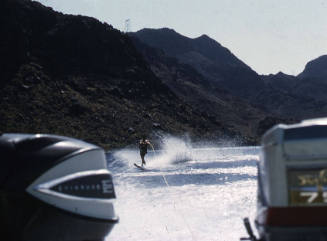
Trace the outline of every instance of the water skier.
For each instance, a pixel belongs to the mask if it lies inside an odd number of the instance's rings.
[[[146,163],[144,159],[144,158],[147,153],[147,149],[149,145],[154,149],[152,144],[151,144],[149,140],[146,139],[146,136],[142,136],[142,138],[139,143],[140,154],[142,161],[142,165],[140,166],[146,165]]]

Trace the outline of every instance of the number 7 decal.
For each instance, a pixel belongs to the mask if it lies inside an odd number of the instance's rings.
[[[307,203],[311,203],[317,198],[318,194],[317,192],[302,192],[301,191],[300,196],[305,197],[309,197],[307,201]]]

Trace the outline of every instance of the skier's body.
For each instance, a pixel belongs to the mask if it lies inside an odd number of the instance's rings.
[[[149,145],[153,146],[152,145],[149,140],[147,140],[145,136],[143,136],[139,143],[140,154],[142,162],[142,168],[146,163],[144,159],[144,158],[147,153],[148,144]]]

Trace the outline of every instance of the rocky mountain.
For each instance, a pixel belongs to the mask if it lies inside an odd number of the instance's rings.
[[[294,76],[285,74],[286,73],[280,72],[276,74],[265,75],[267,76],[263,75],[261,77],[263,80],[266,86],[267,86],[272,89],[276,90],[283,91],[287,92],[292,90],[298,83],[298,79]]]
[[[299,84],[292,91],[300,95],[313,98],[321,102],[327,102],[327,98],[326,94],[327,88],[327,55],[323,55],[318,58],[311,61],[306,64],[304,71],[297,76],[298,82]]]
[[[262,76],[266,84],[275,89],[287,91],[300,96],[304,96],[313,98],[319,100],[326,101],[327,99],[325,95],[327,87],[327,55],[323,55],[318,58],[308,62],[305,67],[304,71],[297,76],[287,75],[280,72],[275,75]]]
[[[245,138],[252,143],[257,142],[260,136],[257,131],[260,125],[262,125],[261,121],[265,120],[267,113],[251,105],[246,99],[242,99],[232,94],[215,83],[207,79],[189,64],[182,63],[177,59],[168,55],[162,50],[148,46],[137,37],[135,35],[131,35],[132,40],[137,48],[143,55],[145,59],[149,64],[153,72],[159,78],[175,93],[175,95],[182,99],[203,115],[218,123],[223,127],[227,127],[239,136],[247,137]],[[270,119],[275,119],[271,117]],[[289,120],[284,120],[284,122]]]
[[[0,67],[0,132],[28,132],[48,133],[71,136],[95,143],[107,148],[112,148],[132,144],[144,133],[153,137],[166,133],[177,135],[187,134],[195,139],[216,140],[222,138],[237,138],[247,144],[257,143],[262,133],[274,124],[282,122],[289,123],[305,117],[317,117],[327,114],[321,79],[307,76],[318,62],[308,65],[308,71],[302,76],[296,77],[283,74],[260,76],[227,49],[205,35],[194,39],[187,38],[170,29],[151,30],[147,29],[127,35],[115,29],[110,25],[89,17],[62,14],[31,0],[3,0],[0,4]],[[309,87],[322,94],[303,94]]]
[[[298,76],[287,75],[281,72],[275,75],[260,76],[244,63],[235,56],[227,49],[214,40],[205,35],[192,39],[175,32],[174,30],[164,28],[162,29],[144,29],[130,35],[135,37],[147,45],[162,51],[168,56],[176,59],[178,63],[186,64],[192,67],[210,83],[215,88],[227,90],[232,95],[241,99],[244,103],[248,103],[254,108],[260,110],[278,118],[288,118],[301,119],[327,116],[327,98],[325,94],[327,89],[324,79],[326,68],[326,57],[324,56],[308,63],[303,73]]]
[[[242,97],[251,98],[255,96],[258,90],[262,89],[264,85],[257,73],[240,60],[227,49],[214,40],[205,35],[193,39],[184,36],[171,29],[165,28],[160,29],[143,29],[130,35],[138,38],[144,43],[154,48],[163,50],[168,56],[176,58],[180,63],[187,64],[193,67],[203,76],[211,82],[215,83],[216,85],[229,91],[233,94]]]
[[[297,76],[298,77],[301,79],[305,79],[305,78],[326,80],[327,82],[327,55],[323,55],[307,63],[305,67],[304,71]]]
[[[111,148],[134,143],[144,133],[148,135],[163,132],[178,135],[187,133],[191,136],[209,139],[225,136],[231,137],[237,134],[233,130],[202,114],[176,96],[151,70],[142,56],[135,48],[129,37],[105,23],[100,22],[94,18],[61,14],[36,2],[25,0],[3,0],[0,4],[0,31],[1,35],[0,54],[1,69],[0,74],[0,133],[9,132],[48,133],[71,136],[95,143],[107,148]]]
[[[279,105],[285,110],[280,110],[280,112],[285,113],[292,110],[292,113],[299,118],[323,117],[327,115],[327,98],[326,94],[327,88],[327,77],[326,72],[327,66],[326,55],[325,55],[309,62],[302,73],[297,76],[288,75],[281,73],[281,72],[275,75],[261,76],[269,88],[270,95],[276,95],[276,93],[283,93],[281,97],[273,97],[270,99],[283,100],[283,105]],[[266,99],[269,94],[265,93],[262,99]],[[276,104],[274,108],[278,108]]]

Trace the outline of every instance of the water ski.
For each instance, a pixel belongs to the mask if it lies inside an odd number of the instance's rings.
[[[142,170],[147,170],[145,168],[135,163],[133,164],[138,168]]]

